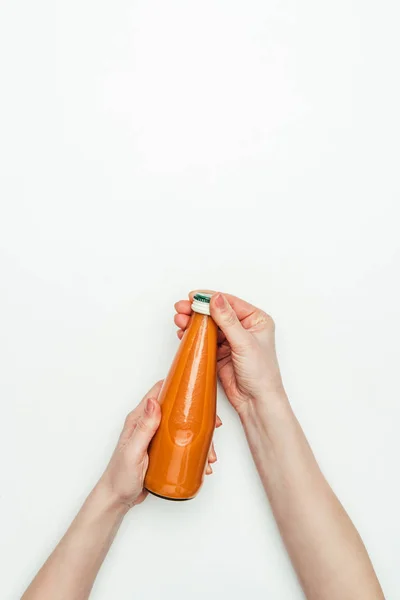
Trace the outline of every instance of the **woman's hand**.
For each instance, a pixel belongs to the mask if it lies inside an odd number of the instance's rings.
[[[115,503],[123,505],[128,508],[141,503],[147,497],[147,492],[143,487],[144,478],[148,467],[148,447],[160,423],[161,417],[161,409],[158,402],[158,398],[163,382],[159,382],[155,384],[138,405],[127,417],[115,450],[105,472],[101,478],[99,485]],[[212,473],[211,463],[215,463],[217,459],[213,445],[209,456],[206,474]],[[217,416],[216,428],[222,424]]]
[[[218,372],[227,397],[239,413],[253,457],[283,539],[306,596],[309,600],[320,599],[356,598],[383,600],[384,596],[361,538],[322,474],[301,428],[291,408],[284,391],[275,350],[274,323],[269,315],[234,296],[213,293],[210,304],[211,315],[219,327]],[[179,327],[178,338],[182,337],[189,322],[191,311],[189,301],[183,300],[176,304],[175,324]]]
[[[116,448],[101,479],[89,495],[81,509],[61,541],[41,569],[23,596],[23,600],[64,600],[65,598],[87,600],[96,576],[123,519],[129,508],[142,502],[148,493],[142,488],[148,464],[148,446],[158,427],[161,419],[161,410],[158,400],[163,381],[160,381],[147,393],[140,403],[127,417]],[[208,463],[217,461],[212,447]],[[217,427],[222,423],[217,419]]]
[[[217,369],[224,390],[230,402],[240,414],[250,402],[260,403],[268,394],[283,393],[283,386],[275,349],[275,328],[273,320],[268,314],[248,303],[232,295],[211,292],[212,296],[210,304],[211,315],[219,328],[219,345],[217,357]],[[176,313],[174,321],[178,328],[178,337],[181,339],[189,323],[191,312],[191,299],[196,292],[191,292],[189,296],[190,300],[181,300],[175,304]]]
[[[143,483],[148,465],[148,447],[159,425],[161,418],[161,411],[158,398],[162,385],[162,381],[158,381],[151,389],[133,411],[127,416],[115,450],[100,482],[114,498],[116,502],[123,504],[129,508],[142,502],[148,493],[143,489]]]

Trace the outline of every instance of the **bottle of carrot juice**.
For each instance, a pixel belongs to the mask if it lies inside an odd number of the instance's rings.
[[[216,372],[217,326],[210,316],[210,294],[199,293],[194,296],[192,307],[193,313],[167,377],[164,382],[159,398],[162,412],[161,424],[152,441],[149,451],[149,465],[145,479],[145,488],[153,494],[172,500],[186,500],[194,497],[201,488],[216,421]]]

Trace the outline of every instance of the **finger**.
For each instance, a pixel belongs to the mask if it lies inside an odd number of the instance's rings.
[[[234,310],[237,316],[240,321],[251,315],[258,310],[256,307],[240,298],[233,295],[224,293],[224,296],[228,301]],[[190,302],[195,294],[203,292],[213,295],[218,293],[212,290],[194,290],[189,293]]]
[[[239,350],[247,346],[251,343],[251,336],[242,326],[235,312],[230,304],[223,294],[217,293],[211,297],[210,306],[211,316],[225,335],[232,349],[239,351]]]
[[[231,357],[229,356],[226,357],[218,360],[217,365],[217,373],[220,374],[225,365],[229,363],[231,361]],[[231,381],[234,376],[232,375],[231,375],[230,376]]]
[[[235,312],[244,328],[253,332],[253,333],[257,333],[269,327],[273,326],[273,319],[264,311],[237,297],[229,294],[226,294],[225,296]]]
[[[222,421],[218,415],[217,414],[216,421],[216,428],[217,428],[221,427],[223,423],[222,422]]]
[[[248,329],[257,325],[268,317],[264,312],[253,305],[231,294],[224,294],[225,297],[234,310],[239,320],[245,329]],[[175,307],[179,313],[181,312],[190,315],[191,313],[191,304],[196,293],[207,293],[213,295],[218,294],[213,290],[206,290],[194,290],[189,293],[189,301],[181,301],[175,304]],[[225,339],[225,335],[223,331],[218,331],[218,343],[221,344]]]
[[[273,327],[273,321],[270,316],[260,309],[236,296],[229,294],[224,294],[224,296],[232,307],[243,327],[248,330],[257,333],[269,327]],[[192,302],[194,294],[202,291],[214,295],[217,293],[212,290],[195,290],[189,293],[189,297]],[[224,332],[218,332],[218,343],[221,344],[225,338]]]
[[[218,328],[217,339],[217,344],[219,345],[223,344],[223,343],[226,339],[226,337],[224,333],[219,329]]]
[[[163,382],[163,380],[160,380],[148,391],[142,399],[140,403],[128,414],[125,420],[124,426],[119,438],[119,444],[125,445],[133,433],[136,426],[138,420],[143,411],[145,403],[149,397],[153,397],[157,399],[159,395]]]
[[[129,443],[134,451],[138,463],[145,457],[149,444],[155,433],[159,425],[161,418],[161,409],[159,404],[155,398],[147,398],[143,411],[137,422],[135,429]]]
[[[188,300],[181,300],[177,302],[176,302],[174,306],[177,313],[185,314],[187,315],[191,315],[192,311],[191,306],[191,302]]]
[[[153,398],[157,399],[161,390],[164,380],[159,380],[159,381],[155,383],[151,389],[146,393],[142,401],[143,403],[149,398]]]
[[[209,454],[208,459],[208,463],[211,464],[217,462],[217,456],[215,451],[214,444],[212,443]]]
[[[243,320],[242,325],[247,329],[254,325],[254,318],[257,322],[256,314],[264,315],[264,313],[249,303],[237,297],[230,294],[224,294],[235,311],[240,321]],[[182,300],[175,304],[175,308],[179,314],[175,316],[175,323],[184,330],[186,329],[190,321],[191,320],[181,321],[181,315],[189,316],[192,314],[191,305],[193,297],[196,293],[203,292],[211,294],[215,294],[214,290],[194,290],[189,293],[190,301]],[[222,344],[226,338],[224,332],[218,329],[218,344]],[[182,338],[182,334],[178,332],[177,334],[180,340]]]
[[[184,334],[184,331],[180,330],[178,330],[177,333],[178,338],[181,340]]]
[[[125,445],[130,438],[136,426],[138,420],[143,409],[145,400],[143,399],[127,416],[125,420],[124,425],[118,440],[118,445]]]
[[[228,343],[226,341],[218,348],[217,353],[217,361],[219,361],[227,357],[231,354],[231,349]]]
[[[185,330],[187,327],[190,321],[190,316],[189,316],[185,314],[179,313],[174,316],[174,322],[176,326],[183,330]]]
[[[208,463],[205,471],[206,475],[209,475],[213,473],[213,471],[210,465]]]
[[[250,316],[258,310],[255,306],[235,296],[228,294],[224,294],[230,304],[235,312],[239,320],[242,321]]]

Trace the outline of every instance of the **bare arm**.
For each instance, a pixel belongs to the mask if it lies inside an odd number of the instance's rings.
[[[146,495],[143,489],[143,478],[147,468],[147,447],[158,426],[160,418],[160,408],[156,400],[161,386],[157,383],[133,412],[128,415],[115,451],[107,468],[99,482],[89,496],[67,532],[24,594],[21,600],[87,600],[98,572],[118,530],[124,516],[131,507],[142,502]]]
[[[101,479],[90,494],[66,533],[22,597],[22,600],[87,600],[98,572],[124,517],[130,508],[141,503],[146,497],[147,493],[143,488],[143,483],[148,464],[147,448],[161,420],[161,411],[157,399],[163,382],[158,382],[146,395],[141,402],[127,417],[117,445],[112,457]],[[213,473],[210,464],[216,462],[217,459],[213,445],[208,459],[207,474]],[[217,428],[222,424],[217,416]]]
[[[350,519],[321,472],[302,430],[285,396],[281,395],[274,398],[269,397],[257,405],[251,404],[240,414],[252,454],[270,503],[281,534],[306,596],[310,600],[376,600],[385,598],[362,540]]]
[[[99,485],[91,493],[65,535],[24,594],[21,600],[86,600],[89,596],[96,576],[122,521],[127,509],[118,502],[111,499],[106,491]]]
[[[226,395],[240,416],[252,454],[285,544],[306,596],[308,600],[382,600],[384,597],[365,547],[356,529],[322,474],[301,428],[293,413],[285,393],[276,356],[274,324],[270,316],[246,302],[230,295],[214,294],[211,301],[211,314],[221,330],[218,354],[218,373]],[[176,304],[175,322],[179,328],[178,337],[182,336],[189,320],[190,302],[182,300]]]

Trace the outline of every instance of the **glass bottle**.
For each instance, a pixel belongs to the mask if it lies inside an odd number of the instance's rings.
[[[145,479],[145,488],[153,494],[172,500],[185,500],[193,498],[199,490],[202,484],[216,421],[216,372],[217,326],[210,316],[210,294],[199,293],[194,296],[192,306],[193,313],[169,372],[164,382],[159,398],[162,414],[160,426],[153,439],[149,449],[149,465]]]

